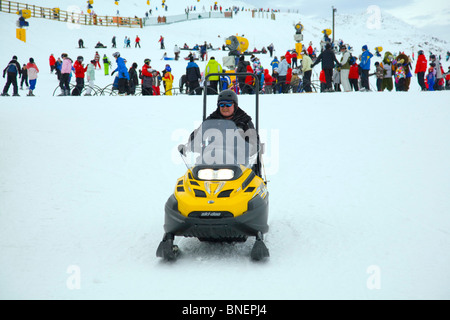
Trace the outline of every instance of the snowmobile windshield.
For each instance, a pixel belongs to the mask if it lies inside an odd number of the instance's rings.
[[[186,145],[182,146],[182,157],[187,167],[193,172],[197,179],[204,180],[230,180],[238,178],[242,173],[243,169],[250,168],[257,163],[258,143],[256,130],[250,129],[244,132],[242,129],[236,127],[235,123],[230,120],[214,120],[205,120],[200,127],[196,129]]]

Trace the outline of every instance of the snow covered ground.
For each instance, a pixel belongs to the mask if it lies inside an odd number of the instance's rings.
[[[0,52],[0,60],[5,65],[13,54],[17,54],[20,62],[32,55],[41,69],[35,97],[0,97],[0,299],[361,299],[449,299],[450,231],[450,127],[449,92],[419,92],[415,77],[410,92],[265,95],[260,97],[260,126],[263,139],[268,145],[265,161],[270,193],[269,232],[265,238],[272,257],[263,263],[250,262],[249,253],[254,240],[235,245],[200,243],[197,239],[177,238],[176,242],[184,253],[176,263],[166,263],[156,258],[155,251],[163,234],[164,204],[185,168],[176,154],[176,148],[199,123],[202,114],[200,97],[185,96],[161,97],[51,97],[57,82],[47,68],[48,54],[93,55],[94,49],[75,50],[77,39],[83,36],[85,43],[108,42],[114,33],[119,39],[142,32],[142,49],[118,49],[130,60],[152,59],[152,66],[161,70],[165,64],[157,43],[160,34],[166,35],[168,52],[175,43],[211,42],[222,45],[223,36],[245,32],[258,47],[272,40],[281,53],[291,45],[294,16],[287,15],[284,21],[262,21],[258,26],[265,26],[266,36],[252,35],[254,20],[244,15],[230,21],[200,21],[142,30],[90,28],[70,29],[61,23],[32,19],[27,44],[14,40],[14,15],[1,14],[0,30],[11,45]],[[348,37],[356,48],[370,41],[379,46],[378,40],[362,38],[347,29]],[[254,96],[240,96],[240,105],[252,115]],[[177,82],[185,67],[185,61],[171,61]],[[98,71],[98,84],[107,85],[112,80]],[[287,38],[269,38],[278,31]],[[214,97],[207,100],[212,111]],[[392,43],[392,51],[401,50]]]

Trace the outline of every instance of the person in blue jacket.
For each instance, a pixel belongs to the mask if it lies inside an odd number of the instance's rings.
[[[360,65],[361,71],[361,85],[365,90],[366,91],[370,91],[369,81],[369,77],[370,65],[371,65],[370,60],[373,56],[373,54],[368,51],[368,48],[365,44],[362,48],[363,54],[362,52]]]
[[[121,57],[119,52],[115,52],[112,56],[116,59],[117,67],[112,73],[111,75],[112,75],[116,72],[118,72],[118,85],[119,95],[124,95],[128,93],[128,87],[129,75],[128,70],[125,63],[126,63],[125,59]]]
[[[273,77],[273,72],[275,68],[278,68],[280,62],[277,58],[276,55],[273,60],[272,60],[270,64],[272,68],[272,75]]]

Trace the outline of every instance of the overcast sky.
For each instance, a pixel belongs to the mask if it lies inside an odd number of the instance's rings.
[[[310,15],[316,15],[322,17],[331,17],[332,6],[338,9],[338,13],[346,14],[364,12],[372,5],[378,6],[381,10],[389,13],[402,20],[446,41],[450,42],[450,0],[380,0],[376,1],[360,0],[260,0],[247,0],[245,1],[258,7],[288,9],[299,9],[301,14]]]

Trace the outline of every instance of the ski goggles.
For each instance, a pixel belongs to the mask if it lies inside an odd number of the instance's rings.
[[[220,101],[222,102],[218,102],[218,106],[221,108],[227,107],[231,107],[233,104],[233,102],[231,101]]]

